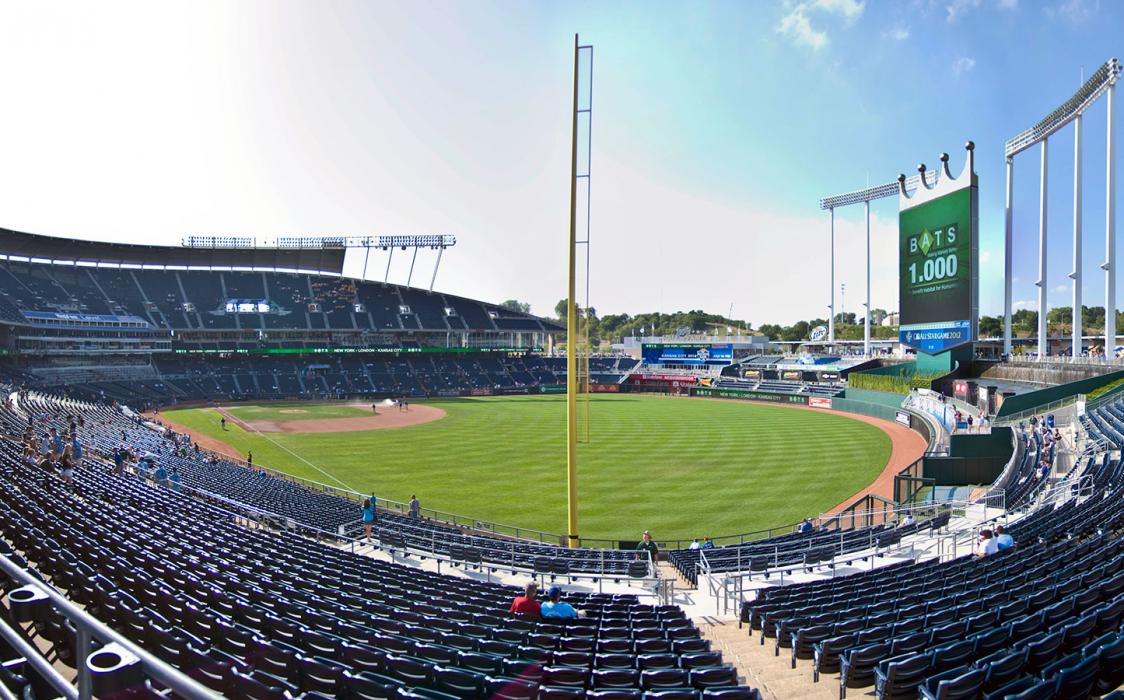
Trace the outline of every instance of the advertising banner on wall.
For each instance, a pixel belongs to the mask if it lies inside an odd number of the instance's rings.
[[[920,186],[912,194],[900,194],[899,235],[899,300],[900,316],[899,339],[902,344],[928,354],[935,354],[975,340],[978,309],[977,229],[978,213],[978,188],[973,166],[973,151],[969,150],[964,172],[956,179],[948,175],[947,165],[942,173],[932,173],[927,177],[938,180],[932,187]]]
[[[649,364],[667,365],[722,366],[730,364],[733,359],[733,348],[731,344],[716,344],[706,345],[677,343],[673,344],[653,343],[642,345],[642,355],[645,362]]]
[[[692,396],[762,401],[808,405],[808,397],[803,395],[785,394],[778,394],[748,390],[712,388],[696,388],[692,390]]]
[[[619,393],[620,389],[620,385],[616,383],[591,383],[589,386],[591,393]]]
[[[895,421],[900,424],[906,427],[910,427],[912,418],[911,414],[905,411],[899,410],[895,412]]]
[[[796,381],[798,382],[802,380],[802,372],[798,371],[788,370],[790,371],[782,371],[782,379],[786,381]]]
[[[656,382],[666,383],[671,382],[681,385],[695,384],[697,380],[695,376],[674,374],[630,374],[630,380],[635,383]]]
[[[544,384],[540,386],[540,392],[543,394],[561,394],[566,393],[567,389],[566,384]]]
[[[744,378],[754,381],[760,381],[762,375],[760,370],[744,370]]]
[[[832,402],[831,398],[819,397],[808,397],[808,405],[813,408],[832,409]]]

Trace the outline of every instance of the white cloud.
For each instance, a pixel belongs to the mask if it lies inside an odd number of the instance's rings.
[[[1053,292],[1058,294],[1063,293],[1067,293],[1071,289],[1069,285],[1062,284],[1054,287]]]
[[[817,51],[827,44],[828,40],[826,32],[813,29],[806,13],[807,5],[798,5],[788,14],[783,17],[777,28],[777,32],[789,37],[797,47],[803,45]]]
[[[984,4],[984,0],[952,0],[946,5],[947,21],[953,23],[968,12],[979,8]],[[1017,8],[1018,0],[994,0],[994,5],[998,8],[1004,10],[1012,10]]]
[[[959,57],[954,62],[952,68],[953,75],[957,77],[974,69],[976,62],[974,58],[968,57]]]
[[[798,46],[803,45],[818,50],[827,44],[828,40],[826,32],[813,29],[807,17],[803,6],[799,6],[783,18],[776,31],[789,37]]]
[[[778,33],[787,36],[796,46],[806,46],[817,52],[829,42],[827,31],[813,27],[809,15],[817,13],[821,15],[841,17],[846,25],[850,25],[861,16],[865,8],[865,0],[808,0],[791,6],[791,10],[781,19],[776,29]]]
[[[864,0],[815,0],[811,6],[829,13],[838,14],[844,17],[848,22],[853,21],[859,17],[863,12],[865,8],[865,4]]]
[[[1074,24],[1082,23],[1090,19],[1099,11],[1100,5],[1099,0],[1062,0],[1055,5],[1045,7],[1044,11],[1048,17],[1063,19]]]
[[[1012,302],[1012,307],[1013,311],[1026,309],[1031,310],[1037,310],[1038,305],[1036,300],[1021,300]]]
[[[909,38],[910,34],[910,29],[905,26],[896,26],[883,33],[883,37],[898,41],[903,41]]]

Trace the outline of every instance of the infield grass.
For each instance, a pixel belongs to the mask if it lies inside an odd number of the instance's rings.
[[[342,403],[281,402],[226,407],[227,411],[235,417],[248,421],[275,421],[347,418],[365,416],[371,416],[372,412],[369,407],[364,408]]]
[[[659,539],[729,535],[784,525],[825,511],[869,484],[887,464],[892,446],[887,435],[875,426],[837,415],[761,404],[639,395],[602,395],[592,398],[591,444],[578,446],[581,536],[634,539],[647,528]],[[447,411],[445,419],[408,428],[339,433],[249,433],[231,424],[222,432],[217,411],[205,408],[165,411],[168,420],[219,439],[244,453],[252,448],[255,462],[325,483],[344,484],[362,492],[404,502],[415,492],[423,506],[511,525],[564,533],[566,520],[565,401],[561,396],[447,398],[425,402]],[[309,414],[282,414],[288,419],[324,417],[313,404],[296,404]]]

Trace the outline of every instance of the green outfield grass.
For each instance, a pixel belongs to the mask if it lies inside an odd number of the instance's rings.
[[[868,485],[886,465],[891,451],[890,439],[880,429],[842,416],[760,404],[653,396],[603,395],[592,399],[592,443],[578,447],[581,533],[584,537],[631,538],[648,528],[659,538],[718,536],[779,526],[821,513]],[[404,429],[322,434],[248,433],[235,426],[220,431],[218,413],[212,409],[184,409],[165,412],[169,420],[218,438],[243,452],[252,448],[256,462],[329,484],[333,476],[356,490],[403,502],[416,492],[423,506],[513,525],[559,533],[566,531],[565,397],[533,396],[445,399],[426,402],[448,412],[443,420]],[[318,412],[283,416],[323,417]]]
[[[372,415],[370,408],[361,408],[341,403],[277,402],[257,405],[233,406],[226,409],[235,417],[248,421],[273,421],[346,418]]]

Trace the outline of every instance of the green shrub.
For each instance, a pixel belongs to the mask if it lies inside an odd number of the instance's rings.
[[[931,382],[942,376],[938,373],[905,373],[897,375],[873,374],[860,372],[850,374],[848,378],[848,386],[856,388],[880,391],[891,393],[908,394],[915,388],[931,388]]]
[[[1124,385],[1124,379],[1119,379],[1100,387],[1094,390],[1087,395],[1087,401],[1091,401],[1112,391]]]

